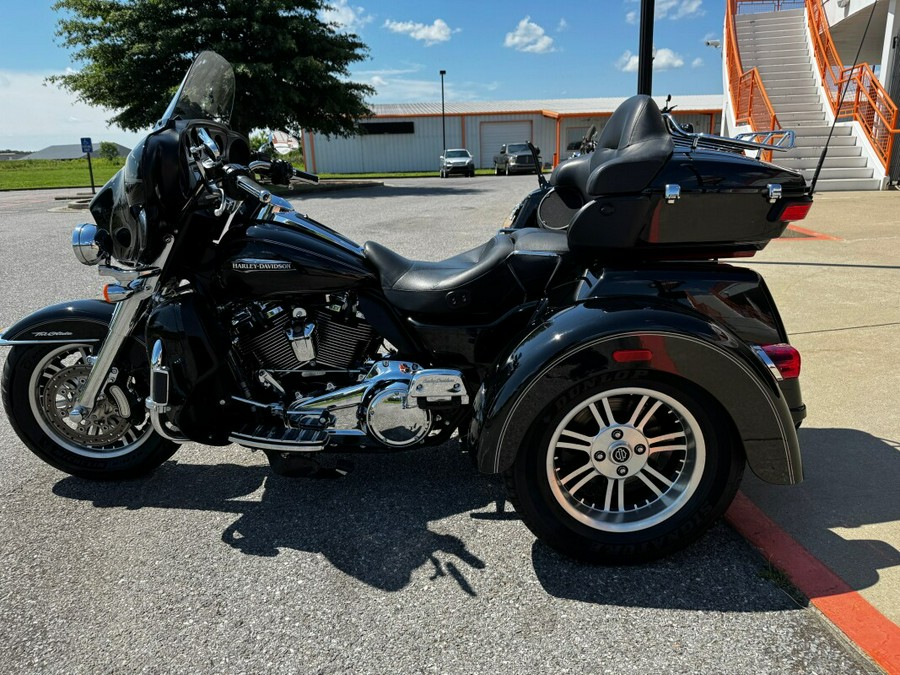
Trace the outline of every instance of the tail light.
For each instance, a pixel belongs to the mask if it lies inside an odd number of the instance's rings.
[[[783,379],[793,379],[799,377],[801,369],[801,357],[799,351],[789,344],[781,343],[761,346],[762,351],[772,364],[777,370]]]
[[[792,222],[805,219],[812,205],[812,201],[811,201],[789,203],[785,205],[778,219],[778,220]]]

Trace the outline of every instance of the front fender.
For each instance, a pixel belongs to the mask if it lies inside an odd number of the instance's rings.
[[[115,305],[95,299],[83,299],[49,306],[39,310],[23,318],[3,332],[0,336],[0,346],[9,346],[23,344],[86,342],[100,342],[106,337]]]
[[[794,484],[803,480],[799,444],[787,404],[773,376],[757,358],[747,344],[703,315],[671,304],[640,299],[596,299],[562,310],[541,324],[497,361],[497,366],[485,380],[475,399],[468,443],[477,450],[479,470],[490,474],[510,468],[532,424],[544,407],[572,385],[595,377],[598,385],[640,371],[661,373],[690,381],[715,398],[730,417],[745,450],[749,466],[760,479],[779,484]],[[651,362],[615,363],[611,354],[619,349],[643,349],[652,352]]]

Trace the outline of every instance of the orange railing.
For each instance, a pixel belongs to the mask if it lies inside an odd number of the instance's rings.
[[[738,10],[737,4],[739,0],[728,0],[726,15],[725,57],[731,101],[737,124],[747,124],[755,131],[777,130],[782,128],[764,88],[759,71],[755,67],[748,71],[744,71],[741,62],[734,22],[734,18]],[[767,161],[771,159],[771,151],[765,151],[761,157]],[[776,0],[769,0],[766,5],[779,5],[784,4]]]
[[[871,144],[885,168],[889,165],[893,140],[893,133],[897,120],[897,107],[891,99],[868,65],[864,63],[855,67],[845,67],[840,58],[831,37],[829,26],[821,0],[805,0],[810,30],[818,67],[833,114],[840,120],[855,120],[860,124]]]
[[[831,37],[828,21],[821,0],[728,0],[726,19],[728,72],[733,104],[738,123],[748,123],[754,105],[756,114],[749,123],[756,129],[757,117],[764,123],[768,110],[763,115],[759,110],[759,103],[746,101],[741,97],[746,89],[753,97],[755,84],[746,84],[748,73],[740,73],[740,61],[734,28],[734,15],[739,14],[779,11],[793,9],[806,9],[807,17],[818,69],[833,113],[840,120],[854,120],[859,123],[885,168],[889,165],[898,109],[866,63],[853,68],[844,66]]]

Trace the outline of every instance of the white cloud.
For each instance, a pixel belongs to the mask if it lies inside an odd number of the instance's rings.
[[[653,49],[653,71],[664,71],[679,68],[684,65],[684,60],[682,56],[670,49],[667,48]],[[639,65],[639,55],[633,54],[630,50],[626,50],[619,58],[616,62],[615,67],[619,70],[625,72],[637,72]]]
[[[702,58],[701,57],[697,57],[692,61],[691,66],[693,68],[699,68],[703,66],[704,62]]]
[[[684,59],[678,54],[672,50],[667,48],[661,48],[654,51],[653,70],[657,70],[662,71],[679,68],[684,65]]]
[[[526,16],[518,24],[514,31],[506,34],[504,42],[504,46],[523,52],[540,54],[556,51],[553,45],[553,39],[545,34],[545,29],[530,20],[530,16]]]
[[[377,94],[369,101],[375,103],[402,103],[440,100],[441,86],[440,77],[436,71],[431,78],[423,76],[424,67],[417,64],[406,68],[394,68],[377,70],[355,71],[352,76],[354,80],[368,84],[375,88]],[[469,101],[482,99],[490,92],[496,90],[499,85],[495,82],[457,82],[451,79],[445,81],[445,99],[456,101]]]
[[[702,16],[706,13],[702,8],[702,0],[657,0],[655,7],[655,17],[658,19],[667,18],[674,20],[690,17]]]
[[[443,42],[449,41],[452,33],[458,32],[462,29],[451,29],[446,22],[438,18],[430,25],[408,21],[406,22],[399,22],[391,20],[385,20],[384,27],[396,33],[405,34],[416,40],[424,41],[426,46],[431,46]]]
[[[54,85],[44,84],[45,77],[59,73],[45,72],[22,72],[5,70],[0,72],[0,148],[27,150],[39,150],[49,145],[78,143],[81,137],[91,137],[96,147],[102,141],[107,140],[131,147],[144,136],[147,132],[127,132],[107,125],[106,120],[115,115],[114,111],[92,106],[77,101],[75,95]]]
[[[678,20],[683,18],[703,16],[705,12],[702,7],[703,0],[656,0],[654,19],[659,20],[667,18],[671,20]],[[633,25],[638,23],[639,12],[635,10],[631,10],[626,13],[626,22]]]
[[[556,31],[558,32],[562,32],[566,31],[569,27],[569,25],[565,18],[561,18],[558,23]]]
[[[631,52],[630,50],[626,50],[620,57],[615,64],[617,69],[624,72],[637,72],[639,64],[639,57]]]
[[[365,25],[369,23],[373,20],[372,16],[367,14],[363,7],[354,7],[348,4],[348,0],[335,0],[326,9],[322,10],[320,14],[322,19],[326,22],[336,24],[340,29],[352,32],[357,32]]]

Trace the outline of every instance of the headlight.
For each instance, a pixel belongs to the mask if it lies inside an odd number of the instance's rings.
[[[101,259],[108,258],[110,254],[107,240],[108,234],[104,231],[99,231],[95,225],[88,223],[76,226],[72,235],[72,245],[75,256],[80,263],[87,265],[94,265],[99,263]]]

